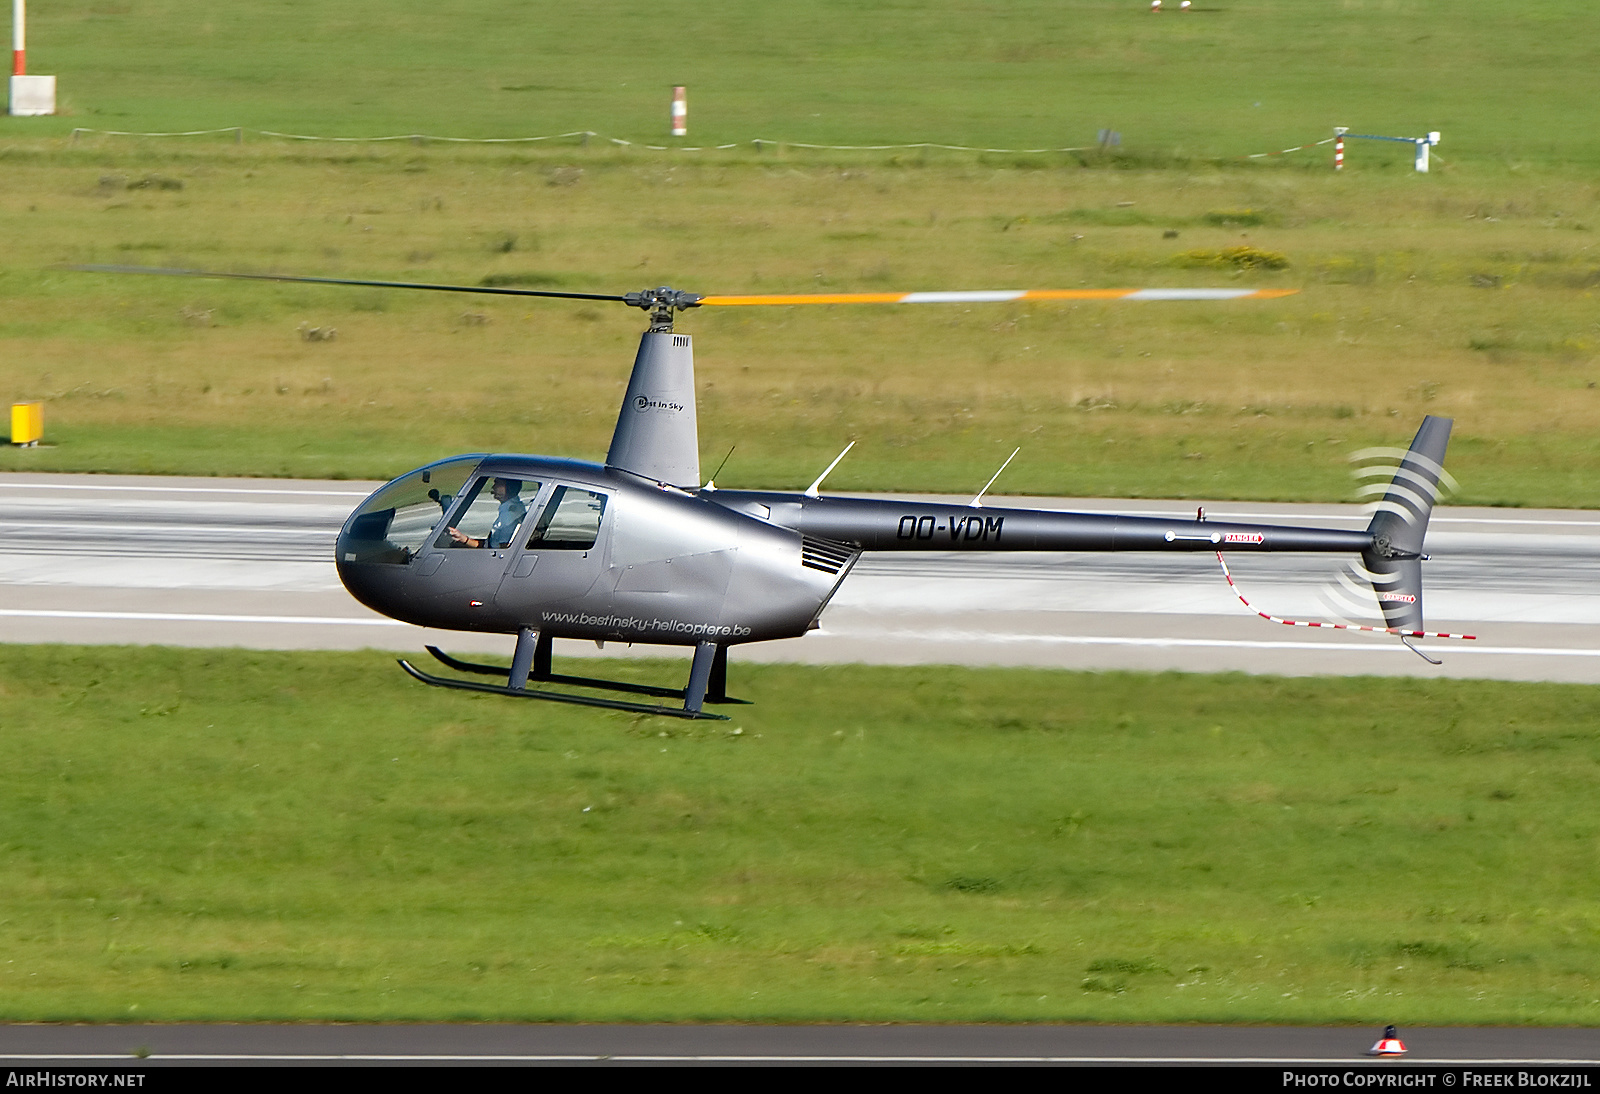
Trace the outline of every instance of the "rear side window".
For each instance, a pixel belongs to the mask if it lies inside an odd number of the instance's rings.
[[[570,486],[557,486],[539,517],[527,545],[529,549],[554,549],[589,550],[597,540],[607,501],[606,495]]]

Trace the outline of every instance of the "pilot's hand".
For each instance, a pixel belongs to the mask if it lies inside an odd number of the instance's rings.
[[[446,530],[454,541],[471,547],[481,547],[483,541],[467,536],[454,527],[450,527]]]

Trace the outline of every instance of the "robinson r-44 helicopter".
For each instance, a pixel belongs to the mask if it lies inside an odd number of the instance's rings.
[[[117,266],[77,266],[76,270],[230,278],[620,302],[649,314],[604,464],[547,456],[477,453],[445,459],[404,474],[375,491],[350,515],[337,538],[337,569],[354,598],[389,617],[430,628],[516,635],[511,668],[463,662],[429,645],[435,659],[468,677],[500,677],[505,683],[430,674],[401,659],[404,671],[427,685],[686,718],[724,718],[703,708],[727,702],[727,650],[737,644],[798,637],[818,627],[821,613],[864,551],[1010,551],[1271,552],[1354,553],[1361,561],[1351,569],[1372,586],[1386,626],[1363,628],[1410,638],[1464,636],[1422,631],[1422,546],[1433,504],[1439,495],[1451,420],[1428,416],[1407,450],[1389,450],[1395,461],[1366,530],[1312,528],[984,506],[979,495],[968,505],[824,496],[820,486],[844,453],[803,493],[719,489],[701,479],[691,336],[673,330],[675,312],[705,306],[830,303],[972,303],[1054,299],[1217,300],[1287,295],[1285,290],[1213,289],[1092,290],[705,296],[664,287],[623,295]],[[559,638],[692,647],[688,684],[680,689],[557,674],[551,668],[552,641]],[[678,701],[680,706],[552,690],[550,683]]]

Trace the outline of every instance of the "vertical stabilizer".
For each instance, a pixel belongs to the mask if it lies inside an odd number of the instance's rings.
[[[1441,482],[1451,481],[1442,467],[1452,427],[1452,419],[1427,416],[1408,450],[1376,450],[1400,456],[1398,463],[1384,470],[1393,472],[1389,482],[1363,487],[1363,492],[1379,495],[1368,531],[1373,535],[1373,546],[1362,555],[1387,626],[1402,631],[1418,631],[1423,625],[1421,564],[1423,546],[1432,509],[1441,492]]]
[[[667,332],[648,332],[643,335],[605,464],[666,484],[689,488],[699,487],[698,438],[691,336]]]

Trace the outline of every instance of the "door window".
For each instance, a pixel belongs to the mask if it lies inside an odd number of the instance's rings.
[[[536,523],[526,546],[533,550],[561,549],[566,550],[588,550],[595,546],[607,501],[606,495],[572,486],[556,486]]]
[[[456,511],[450,522],[435,540],[435,546],[442,548],[504,548],[511,545],[527,513],[527,502],[538,495],[540,483],[504,477],[479,478]]]

